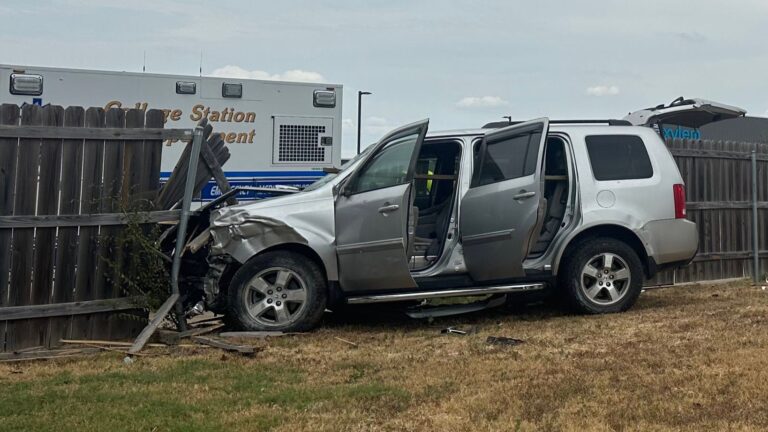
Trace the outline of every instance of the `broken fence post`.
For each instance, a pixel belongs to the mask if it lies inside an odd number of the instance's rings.
[[[182,254],[184,250],[186,230],[190,209],[200,151],[203,139],[203,131],[207,121],[203,119],[194,129],[189,168],[187,172],[185,190],[179,223],[177,230],[177,236],[172,265],[171,276],[171,295],[158,310],[156,315],[142,331],[128,351],[128,358],[141,350],[157,328],[174,306],[180,331],[186,331],[186,320],[180,300],[178,281]]]

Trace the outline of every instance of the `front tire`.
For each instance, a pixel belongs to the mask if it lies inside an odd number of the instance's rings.
[[[641,293],[644,277],[642,264],[636,252],[628,244],[612,238],[594,238],[576,245],[565,259],[565,265],[560,274],[561,289],[570,307],[579,313],[597,314],[623,312],[632,307]]]
[[[256,256],[244,264],[233,276],[228,292],[228,319],[235,326],[248,331],[272,331],[299,332],[311,330],[319,324],[327,303],[327,284],[322,272],[318,266],[303,255],[287,251],[275,251]]]

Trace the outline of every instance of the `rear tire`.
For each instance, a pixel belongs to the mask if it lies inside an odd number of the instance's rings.
[[[572,248],[561,269],[559,277],[560,289],[571,309],[581,313],[597,314],[623,312],[632,307],[641,293],[644,277],[642,264],[636,252],[628,244],[612,238],[593,238],[580,243]]]
[[[227,321],[240,329],[252,331],[272,331],[301,332],[311,330],[319,324],[327,303],[327,284],[322,272],[318,266],[303,255],[287,251],[275,251],[256,256],[247,262],[234,274],[228,292]]]

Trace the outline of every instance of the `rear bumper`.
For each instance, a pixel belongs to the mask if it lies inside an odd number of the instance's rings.
[[[665,268],[671,266],[681,266],[690,262],[696,254],[698,249],[698,231],[695,223],[685,219],[664,219],[650,222],[643,227],[642,232],[649,256],[659,268]]]

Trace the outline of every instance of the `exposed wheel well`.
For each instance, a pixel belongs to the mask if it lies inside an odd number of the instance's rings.
[[[637,254],[643,265],[643,269],[647,278],[653,277],[654,270],[643,244],[636,234],[629,229],[618,225],[599,225],[587,229],[581,232],[570,241],[566,247],[561,257],[561,260],[566,259],[572,249],[579,246],[579,244],[590,239],[600,237],[607,237],[617,239],[629,245]],[[561,264],[558,268],[562,267]]]

